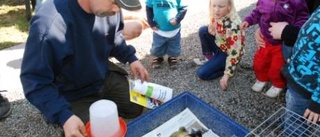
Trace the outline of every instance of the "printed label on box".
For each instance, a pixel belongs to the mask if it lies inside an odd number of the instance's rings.
[[[157,107],[163,103],[164,102],[162,102],[158,100],[154,99],[151,98],[141,94],[133,90],[134,83],[133,80],[129,80],[129,87],[130,97],[130,101],[137,104],[145,107],[151,109],[153,109]]]

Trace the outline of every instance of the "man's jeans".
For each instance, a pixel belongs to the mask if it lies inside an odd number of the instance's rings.
[[[204,26],[199,29],[199,36],[201,44],[203,54],[206,55],[212,55],[214,54],[213,58],[212,58],[203,65],[198,68],[196,73],[200,79],[201,78],[203,80],[212,80],[217,78],[223,75],[224,73],[226,62],[227,54],[221,51],[219,47],[216,45],[215,41],[215,37],[211,35],[208,31],[208,26]]]
[[[307,136],[306,131],[308,131],[307,126],[308,128],[308,126],[304,118],[302,118],[302,117],[310,102],[310,99],[308,99],[304,97],[299,93],[293,89],[290,85],[287,85],[288,89],[286,93],[286,108],[296,113],[296,114],[289,113],[289,112],[285,114],[284,119],[284,131],[288,134],[292,136]]]

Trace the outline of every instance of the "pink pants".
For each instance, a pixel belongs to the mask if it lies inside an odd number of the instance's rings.
[[[271,45],[266,39],[265,41],[266,47],[264,48],[260,48],[255,54],[253,64],[254,72],[258,81],[266,82],[270,81],[271,82],[273,86],[280,88],[285,88],[286,86],[286,82],[284,78],[281,73],[281,69],[282,67],[285,63],[281,50],[282,45]]]

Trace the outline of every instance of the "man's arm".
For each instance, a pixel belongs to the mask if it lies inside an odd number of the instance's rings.
[[[125,38],[121,35],[124,35],[122,34],[124,27],[124,22],[121,11],[120,13],[119,13],[115,16],[119,16],[112,22],[117,22],[116,27],[111,29],[114,29],[114,31],[112,34],[110,33],[109,35],[114,35],[113,39],[114,40],[109,42],[113,42],[113,47],[110,52],[110,56],[113,57],[114,57],[119,61],[125,64],[126,63],[131,63],[137,60],[138,60],[135,54],[136,51],[134,47],[130,45],[127,45]]]
[[[131,72],[135,79],[136,78],[138,77],[138,74],[142,80],[145,81],[149,80],[149,75],[147,71],[135,55],[136,50],[135,49],[133,46],[129,45],[126,44],[125,40],[120,41],[122,42],[117,42],[113,43],[115,44],[113,48],[110,53],[110,56],[112,56],[116,58],[118,60],[123,63],[129,63]],[[115,37],[119,37],[123,28],[120,27],[115,33]],[[123,20],[124,19],[120,18],[118,26],[123,26]]]
[[[39,109],[44,116],[49,122],[63,125],[66,120],[74,114],[71,112],[67,101],[59,94],[57,86],[53,84],[54,78],[54,72],[58,67],[62,65],[57,59],[60,58],[56,55],[49,51],[52,49],[45,40],[46,38],[42,35],[38,35],[37,32],[33,32],[33,28],[31,27],[24,54],[21,68],[21,72],[20,76],[25,96],[30,103]],[[38,38],[43,38],[41,40]]]
[[[51,66],[55,66],[57,67],[62,64],[53,62],[60,62],[58,61],[53,61],[56,59],[50,59],[55,57],[50,50],[52,47],[49,48],[48,43],[43,40],[36,40],[40,36],[36,33],[32,33],[32,28],[28,38],[22,63],[20,76],[24,91],[25,96],[29,102],[37,108],[44,116],[50,123],[60,124],[63,128],[66,136],[72,136],[76,135],[78,136],[87,135],[85,130],[84,123],[76,116],[71,111],[69,104],[59,93],[57,87],[53,82],[54,76],[54,72],[53,72],[56,68]]]

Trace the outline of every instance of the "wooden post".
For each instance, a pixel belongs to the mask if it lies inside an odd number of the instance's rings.
[[[30,0],[25,0],[26,14],[26,19],[29,20],[30,20],[32,16],[32,12],[35,8],[36,4],[36,0],[31,0],[31,3],[30,2]],[[32,8],[31,10],[30,3],[32,6]]]
[[[32,15],[31,11],[32,13],[30,5],[30,0],[25,0],[26,14],[26,19],[29,20],[31,19],[31,13]]]

